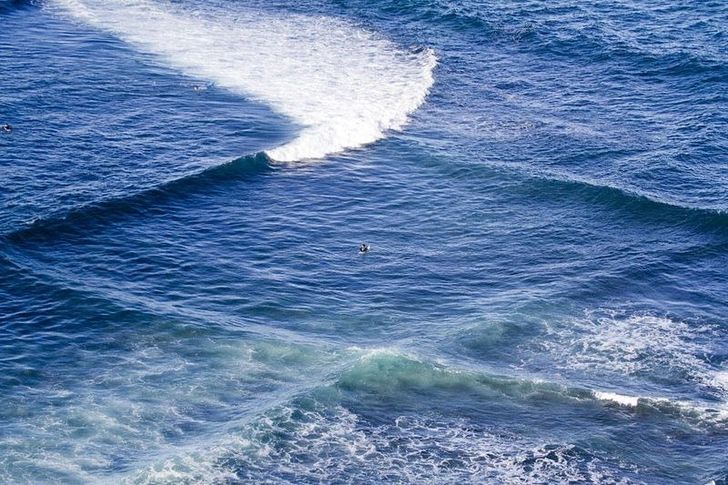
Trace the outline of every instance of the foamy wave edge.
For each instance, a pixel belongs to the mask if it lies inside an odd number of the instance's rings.
[[[320,16],[266,13],[235,5],[235,13],[212,8],[208,10],[191,12],[176,4],[139,0],[53,0],[53,6],[76,20],[111,33],[141,51],[154,54],[165,64],[188,75],[210,81],[216,86],[265,104],[300,128],[298,135],[291,141],[265,152],[272,160],[283,162],[318,159],[334,153],[367,145],[385,137],[389,131],[402,129],[412,112],[423,104],[433,83],[437,57],[432,49],[403,49],[383,37],[344,20]]]
[[[653,407],[665,411],[682,415],[693,416],[701,421],[717,424],[728,424],[728,407],[723,403],[718,404],[714,407],[709,407],[686,401],[678,401],[666,398],[644,397],[623,395],[618,393],[598,391],[591,391],[595,400],[604,402],[611,403],[628,408],[635,409],[641,406]]]

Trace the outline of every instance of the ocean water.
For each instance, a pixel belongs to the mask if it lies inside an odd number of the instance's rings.
[[[0,0],[0,121],[13,129],[0,132],[0,483],[174,484],[301,483],[671,483],[724,484],[728,479],[728,10],[724,2],[613,1],[347,0]]]

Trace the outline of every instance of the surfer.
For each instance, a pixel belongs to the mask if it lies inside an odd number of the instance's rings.
[[[359,248],[359,252],[363,254],[368,252],[370,248],[367,244],[363,243],[362,243]]]
[[[11,124],[6,123],[2,126],[2,130],[6,132],[10,132],[12,129],[10,125]]]

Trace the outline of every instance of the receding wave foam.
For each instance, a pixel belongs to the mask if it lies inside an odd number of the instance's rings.
[[[590,311],[582,318],[573,319],[567,326],[551,328],[551,338],[542,341],[541,347],[559,361],[558,366],[592,377],[598,376],[620,387],[627,385],[633,388],[632,392],[593,391],[596,399],[635,408],[640,404],[691,412],[704,413],[706,418],[725,420],[728,415],[728,374],[722,366],[714,363],[712,343],[717,331],[708,325],[691,323],[667,317],[647,314],[624,314],[614,311]],[[672,389],[669,397],[653,397],[648,394],[661,393]],[[646,383],[652,390],[646,394],[640,391]],[[640,393],[639,397],[630,393],[635,391]]]
[[[393,422],[373,427],[363,425],[360,417],[342,407],[301,410],[297,407],[283,407],[272,412],[249,429],[237,449],[231,450],[225,463],[231,464],[237,479],[254,482],[265,478],[275,481],[295,477],[302,482],[359,483],[451,483],[478,482],[483,483],[586,482],[614,481],[617,471],[577,446],[566,444],[541,444],[524,441],[522,437],[475,426],[466,420],[399,416]],[[284,440],[271,443],[270,436],[283,436]]]
[[[384,137],[387,131],[403,128],[409,114],[422,104],[432,84],[436,58],[431,50],[404,51],[386,40],[344,21],[330,18],[296,15],[276,16],[235,6],[236,12],[204,11],[184,11],[170,4],[162,4],[141,0],[55,0],[70,15],[95,27],[111,32],[138,49],[157,55],[167,64],[189,75],[212,81],[218,86],[262,102],[300,126],[301,130],[295,140],[266,152],[276,161],[291,161],[320,158],[326,155],[365,145]]]
[[[605,401],[639,409],[640,416],[660,414],[704,421],[698,412],[667,401],[631,398],[613,393],[574,389],[547,383],[465,371],[385,348],[372,350],[350,349],[353,360],[334,380],[302,387],[282,400],[276,391],[265,403],[272,404],[257,415],[228,421],[225,427],[202,441],[181,446],[176,441],[164,446],[140,468],[122,471],[122,476],[113,476],[113,483],[303,483],[374,483],[385,482],[418,483],[616,483],[633,476],[637,480],[639,466],[624,461],[618,452],[601,446],[603,439],[566,442],[553,432],[539,433],[523,432],[526,421],[516,425],[510,420],[482,419],[501,404],[506,415],[522,420],[523,405],[544,409],[544,404],[564,410],[569,421],[594,408],[594,401]],[[312,358],[306,349],[299,351],[262,344],[239,349],[251,371],[278,374],[275,370],[282,354],[287,355],[292,374],[285,372],[282,377],[306,380],[307,370],[293,371]],[[314,359],[320,371],[339,361],[342,355]],[[580,422],[601,429],[604,415],[601,409],[597,418]],[[424,402],[414,410],[404,405],[408,397]],[[219,399],[225,408],[237,405],[238,399]],[[160,358],[166,353],[156,350],[143,358]],[[172,394],[180,398],[186,391],[180,390]],[[174,420],[189,419],[186,413]],[[229,377],[237,383],[238,375]]]
[[[511,414],[517,407],[514,402],[568,403],[574,406],[588,405],[590,398],[602,398],[587,391],[562,388],[550,384],[465,372],[387,348],[368,351],[351,349],[359,358],[330,386],[317,387],[272,408],[240,428],[233,428],[217,442],[204,449],[178,450],[130,478],[134,483],[168,483],[176,481],[211,483],[226,481],[281,483],[301,482],[352,483],[407,482],[434,483],[492,482],[501,483],[567,482],[594,483],[613,482],[632,470],[613,457],[595,453],[579,445],[531,437],[496,424],[482,425],[472,415],[484,413],[496,406],[497,396],[507,397],[503,403]],[[404,403],[409,395],[421,401],[423,395],[429,396],[428,413],[412,412]],[[388,402],[384,417],[370,407],[381,408],[381,402]],[[459,397],[449,407],[447,395]],[[461,406],[468,399],[473,399],[472,406]],[[431,398],[437,392],[443,399]]]

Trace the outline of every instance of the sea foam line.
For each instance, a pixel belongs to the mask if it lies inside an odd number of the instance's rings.
[[[157,55],[162,62],[188,75],[212,81],[215,85],[263,103],[301,127],[298,137],[286,144],[271,149],[266,153],[276,161],[292,161],[321,158],[329,154],[365,145],[385,137],[387,131],[401,129],[408,120],[408,115],[423,103],[434,81],[433,72],[437,62],[432,50],[407,51],[376,35],[342,20],[319,16],[289,15],[277,16],[239,7],[233,12],[210,9],[192,12],[183,10],[172,4],[160,4],[145,0],[54,0],[64,12],[92,26],[112,33],[139,50]]]

